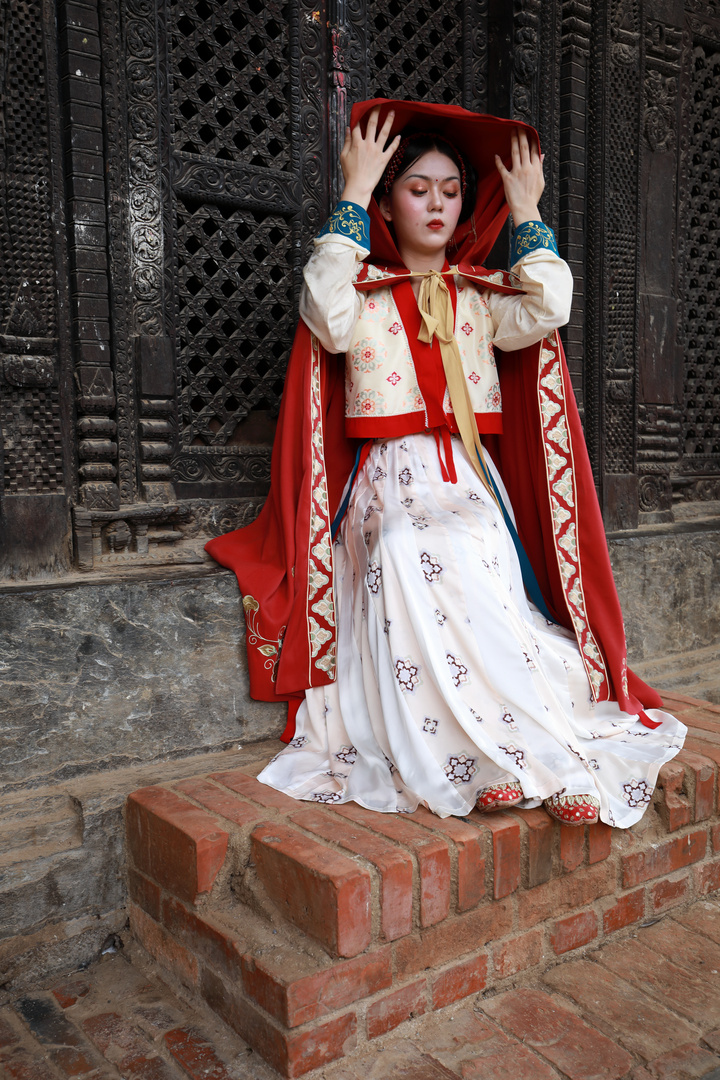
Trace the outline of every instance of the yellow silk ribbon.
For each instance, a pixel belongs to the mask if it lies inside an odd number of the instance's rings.
[[[454,315],[451,296],[443,274],[435,269],[424,273],[412,272],[412,276],[423,276],[418,301],[422,322],[418,338],[425,343],[431,343],[434,335],[438,340],[451,404],[460,435],[471,462],[483,484],[497,504],[498,500],[493,487],[480,438],[457,342],[454,333]],[[449,273],[458,275],[458,267],[452,267]]]

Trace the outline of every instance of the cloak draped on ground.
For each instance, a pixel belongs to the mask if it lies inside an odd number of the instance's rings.
[[[283,739],[292,738],[295,712],[308,688],[333,682],[336,664],[331,525],[361,444],[345,435],[345,357],[327,353],[303,322],[299,323],[289,362],[272,458],[270,493],[255,523],[210,541],[205,548],[217,562],[235,571],[243,598],[251,697],[261,700],[290,702],[288,724]],[[642,710],[661,706],[661,697],[627,669],[625,634],[588,455],[558,331],[537,344],[515,352],[496,352],[503,405],[503,434],[482,437],[503,478],[517,522],[518,532],[552,617],[575,634],[595,701],[616,700],[626,713],[639,713],[646,726],[657,726]],[[453,107],[378,100],[355,105],[350,124],[362,123],[376,104],[384,111],[396,109],[393,133],[409,126],[442,133],[469,156],[480,176],[475,210],[470,220],[459,226],[448,252],[448,260],[484,287],[512,290],[511,276],[487,271],[481,266],[508,215],[502,184],[493,161],[496,152],[509,164],[511,132],[526,126]],[[393,274],[406,274],[389,230],[374,200],[371,204],[371,263]]]

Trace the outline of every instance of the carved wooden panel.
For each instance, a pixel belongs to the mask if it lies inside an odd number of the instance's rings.
[[[64,488],[64,476],[58,370],[54,256],[51,215],[51,170],[47,110],[48,106],[43,33],[43,12],[40,0],[0,3],[0,431],[2,435],[2,485],[5,495],[54,493]]]
[[[70,470],[71,412],[67,394],[66,266],[57,274],[63,259],[61,165],[55,11],[42,0],[0,0],[0,576],[21,577],[66,568],[70,560],[68,506],[72,485]]]
[[[720,302],[720,225],[718,219],[718,197],[720,193],[720,128],[717,102],[720,95],[720,19],[709,21],[694,19],[689,28],[684,160],[684,222],[686,226],[683,267],[683,294],[684,306],[683,335],[685,350],[684,380],[682,400],[682,462],[675,480],[678,496],[687,499],[720,499],[720,322],[717,315]]]
[[[369,96],[437,101],[461,104],[463,88],[463,4],[457,0],[449,3],[443,0],[370,0],[367,5],[368,78]]]
[[[322,121],[324,93],[322,13],[299,0],[290,6],[253,0],[235,6],[212,0],[189,4],[173,0],[168,3],[168,71],[173,209],[175,316],[180,425],[171,469],[179,492],[196,498],[204,492],[225,495],[264,490],[269,476],[269,455],[297,313],[298,288],[308,240],[319,227],[327,211],[327,188]]]
[[[76,501],[76,552],[82,567],[197,561],[203,534],[250,520],[267,488],[271,447],[308,248],[342,186],[337,159],[352,102],[374,95],[452,102],[527,120],[538,127],[547,156],[542,214],[554,227],[575,279],[575,304],[564,338],[608,527],[633,528],[640,521],[670,521],[680,501],[720,498],[720,339],[717,331],[720,13],[716,0],[546,0],[322,0],[234,0],[0,0],[0,529],[15,519],[15,546],[26,536],[27,509],[13,519],[7,508],[41,497],[56,507],[37,516],[44,566],[56,558],[68,499]],[[507,233],[491,255],[501,265],[507,256]]]

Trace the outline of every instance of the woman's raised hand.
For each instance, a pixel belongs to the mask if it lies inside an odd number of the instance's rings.
[[[511,138],[511,151],[512,165],[510,171],[506,168],[499,156],[495,154],[495,163],[503,182],[505,197],[511,212],[516,227],[524,222],[532,220],[540,220],[538,203],[544,189],[543,163],[544,155],[540,155],[537,142],[530,144],[526,132],[518,128]]]
[[[387,148],[385,148],[394,120],[394,111],[389,112],[382,127],[378,130],[380,108],[371,110],[364,138],[359,124],[352,129],[346,128],[345,142],[340,155],[340,160],[345,182],[345,186],[342,198],[360,205],[367,209],[374,190],[380,180],[387,165],[400,144],[401,136],[397,135]]]

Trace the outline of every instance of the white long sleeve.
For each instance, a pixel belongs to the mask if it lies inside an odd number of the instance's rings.
[[[524,294],[509,295],[489,290],[482,291],[495,326],[493,342],[499,349],[516,350],[532,344],[569,320],[572,295],[572,276],[568,265],[550,250],[539,248],[522,257],[513,267],[513,272],[519,279]],[[300,315],[325,348],[334,354],[348,351],[356,323],[362,309],[363,298],[353,284],[359,265],[369,252],[350,238],[326,235],[315,240],[314,250],[304,270],[304,282],[300,299]]]
[[[484,294],[495,328],[493,344],[503,350],[515,350],[534,344],[551,331],[567,323],[570,316],[573,285],[572,274],[566,262],[547,248],[537,248],[517,261],[512,269],[524,291],[522,295],[514,296],[487,290]]]
[[[363,298],[354,287],[353,282],[360,263],[370,252],[351,239],[332,234],[316,238],[314,250],[304,270],[304,282],[300,298],[300,316],[328,351],[334,353],[345,353],[349,347],[354,329],[363,306]]]

